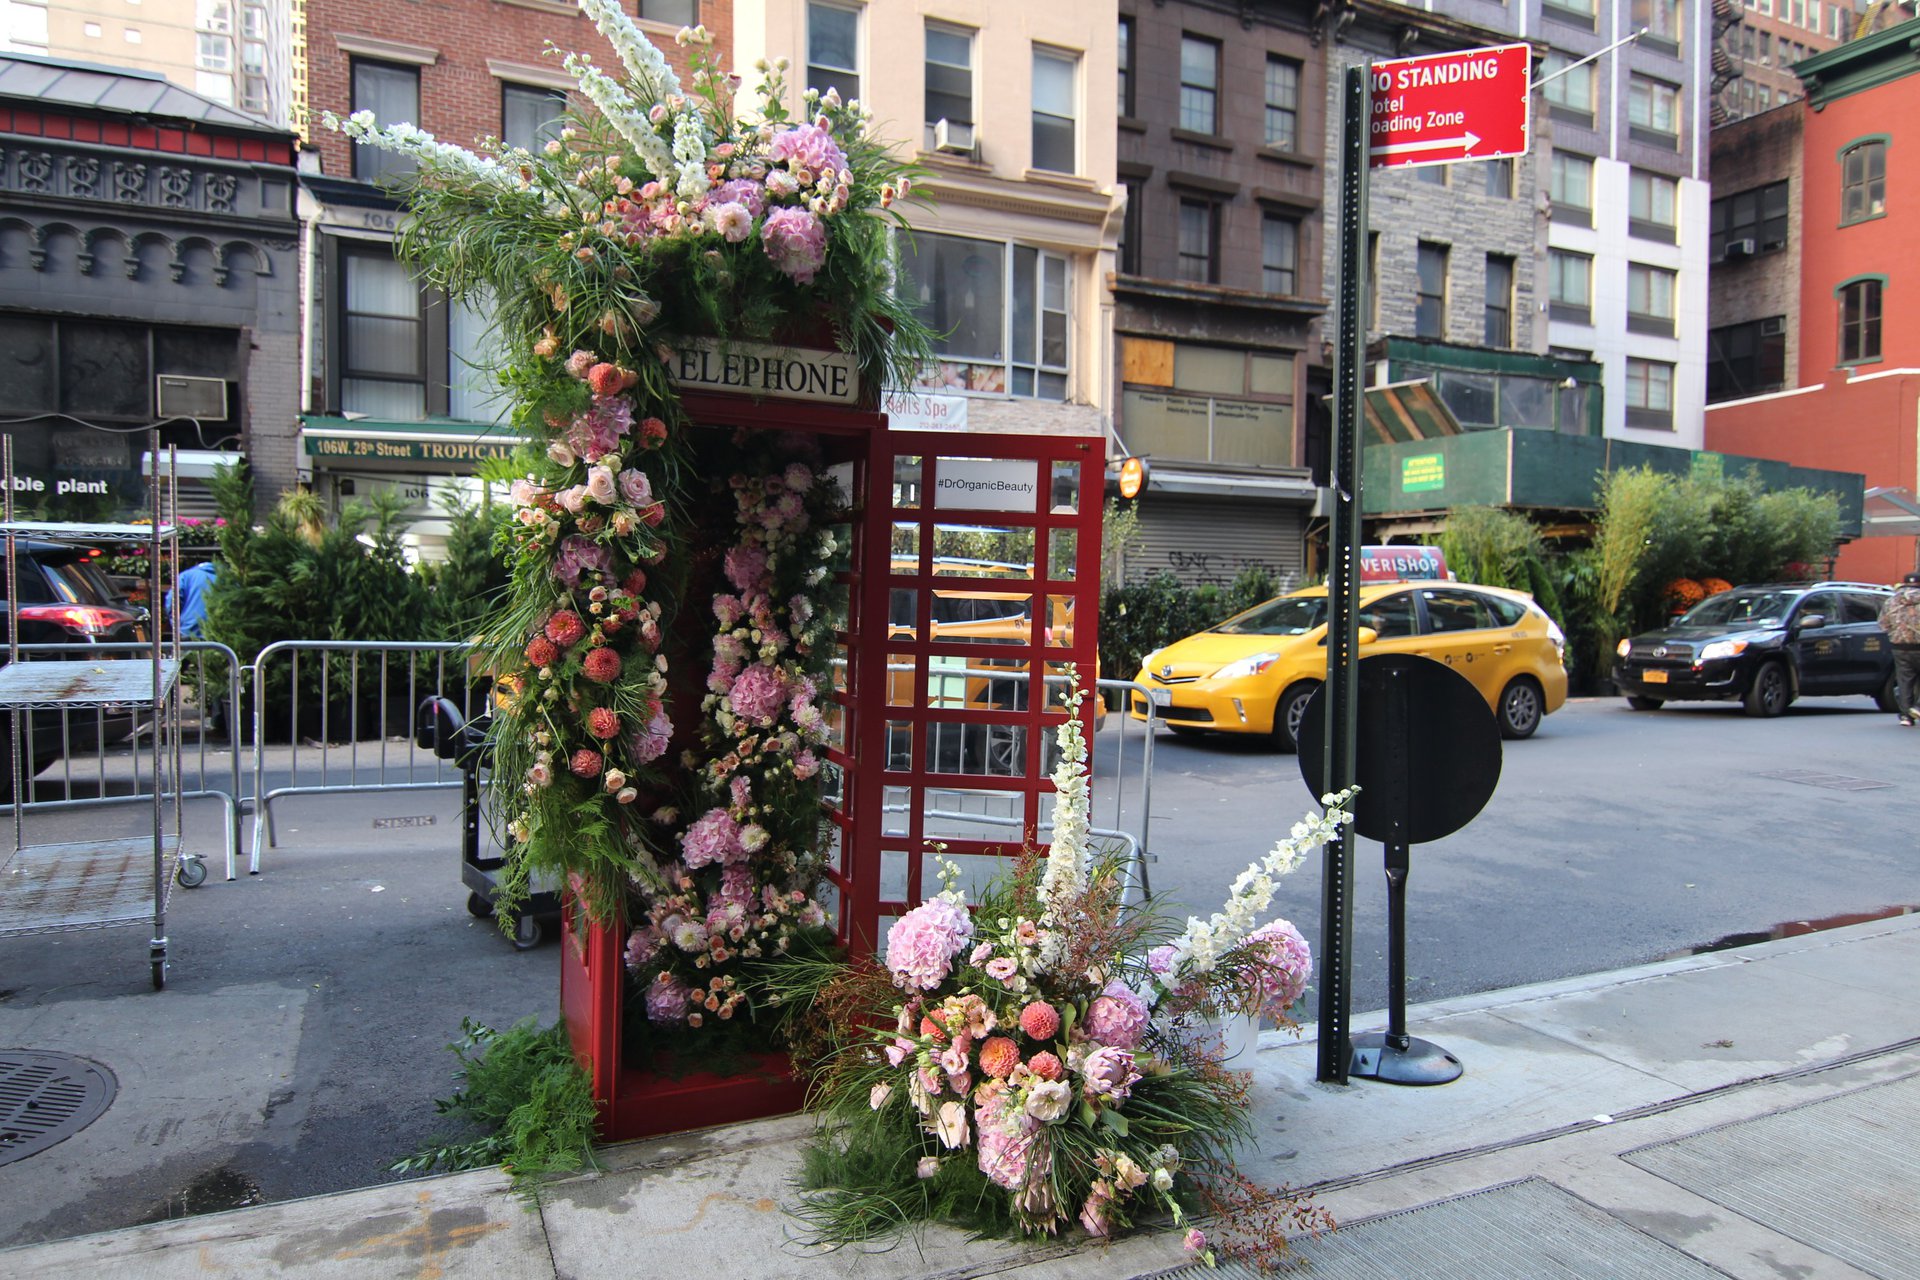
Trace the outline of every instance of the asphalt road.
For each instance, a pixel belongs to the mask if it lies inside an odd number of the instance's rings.
[[[558,1015],[555,946],[522,953],[466,912],[457,872],[456,792],[286,798],[276,811],[281,848],[264,852],[263,875],[172,894],[173,978],[167,993],[150,993],[140,928],[0,940],[0,1047],[63,1049],[96,1058],[119,1076],[122,1096],[99,1122],[52,1149],[0,1169],[0,1246],[262,1200],[278,1200],[388,1180],[385,1165],[450,1127],[432,1105],[454,1087],[448,1044],[467,1015],[497,1025]],[[1415,849],[1409,900],[1410,1000],[1421,1000],[1616,968],[1801,922],[1920,903],[1920,729],[1902,730],[1862,698],[1799,702],[1779,721],[1750,721],[1732,707],[1700,706],[1633,714],[1618,700],[1580,700],[1547,719],[1536,739],[1506,745],[1502,779],[1485,813],[1454,837]],[[1174,915],[1215,910],[1230,880],[1312,802],[1294,758],[1247,743],[1158,739],[1150,836],[1154,885]],[[1385,1003],[1385,899],[1379,846],[1363,840],[1357,854],[1354,983],[1356,1013]],[[1128,743],[1126,786],[1115,777],[1113,721],[1097,744],[1096,823],[1110,823],[1116,790],[1137,827],[1139,734]],[[1320,947],[1321,866],[1312,860],[1284,883],[1276,907]],[[74,838],[139,814],[47,814],[39,839]],[[202,805],[192,819],[210,853],[218,809]],[[1761,776],[1782,769],[1816,775],[1799,782]]]

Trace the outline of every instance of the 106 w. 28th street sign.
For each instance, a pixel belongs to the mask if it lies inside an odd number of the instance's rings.
[[[1528,152],[1530,137],[1530,45],[1517,44],[1372,63],[1369,167],[1400,167],[1521,156]]]

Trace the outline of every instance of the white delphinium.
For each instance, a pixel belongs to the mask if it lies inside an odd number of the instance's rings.
[[[1234,881],[1223,909],[1206,921],[1189,916],[1186,930],[1171,943],[1171,954],[1160,985],[1151,984],[1146,997],[1153,1003],[1164,990],[1213,971],[1223,956],[1242,943],[1259,925],[1276,892],[1276,881],[1296,868],[1305,857],[1338,836],[1341,828],[1354,820],[1347,806],[1359,788],[1351,787],[1341,792],[1321,797],[1326,813],[1306,816],[1262,858],[1250,864]]]
[[[678,170],[677,194],[684,199],[696,199],[707,192],[710,185],[706,171],[708,148],[704,130],[697,114],[693,112],[684,112],[675,121],[672,154]]]
[[[437,141],[434,136],[408,123],[381,126],[372,111],[362,110],[343,118],[330,111],[322,112],[322,124],[353,141],[412,156],[431,172],[508,187],[517,185],[513,172],[492,160],[460,147]]]
[[[1068,715],[1056,734],[1061,756],[1052,776],[1055,789],[1052,838],[1041,881],[1041,895],[1046,907],[1040,923],[1044,932],[1040,956],[1042,967],[1051,968],[1065,952],[1065,924],[1073,902],[1085,891],[1087,878],[1087,851],[1090,829],[1090,791],[1086,763],[1088,754],[1079,718],[1079,707],[1086,693],[1078,687],[1078,669],[1070,668],[1070,691],[1066,703]]]
[[[579,7],[608,41],[630,74],[649,91],[655,102],[680,93],[680,85],[676,75],[662,53],[639,29],[615,0],[578,0]]]
[[[664,182],[674,181],[678,177],[673,153],[656,132],[646,109],[621,86],[583,55],[573,52],[564,60],[565,69],[576,78],[583,92],[627,143],[652,175]]]

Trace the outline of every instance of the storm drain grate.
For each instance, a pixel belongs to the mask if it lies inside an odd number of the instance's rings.
[[[1608,1280],[1724,1280],[1726,1274],[1678,1251],[1558,1187],[1538,1179],[1529,1179],[1354,1223],[1320,1237],[1296,1242],[1292,1248],[1299,1275],[1319,1280],[1378,1280],[1384,1276],[1470,1276],[1478,1280],[1592,1280],[1598,1259],[1604,1259]],[[1216,1270],[1195,1264],[1162,1273],[1154,1280],[1254,1280],[1263,1273],[1242,1264],[1223,1261]]]
[[[1758,772],[1757,776],[1821,788],[1842,791],[1859,791],[1890,788],[1896,784],[1844,775],[1790,769]]]
[[[1915,1255],[1914,1223],[1920,1220],[1920,1156],[1914,1149],[1914,1134],[1920,1127],[1920,1077],[1910,1077],[1624,1153],[1627,1162],[1884,1280],[1920,1280],[1920,1258]]]
[[[0,1166],[43,1152],[90,1124],[108,1109],[118,1088],[112,1074],[100,1065],[76,1056],[38,1051],[0,1050]]]

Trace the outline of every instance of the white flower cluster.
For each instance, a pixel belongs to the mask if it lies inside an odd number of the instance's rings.
[[[515,177],[508,169],[469,150],[437,141],[433,135],[405,122],[382,127],[371,111],[361,110],[343,119],[330,111],[322,112],[322,123],[355,142],[362,142],[394,152],[413,156],[430,171],[449,173],[503,186],[516,186]]]
[[[706,170],[708,146],[702,123],[697,113],[687,112],[680,115],[675,122],[672,152],[678,171],[677,193],[684,199],[696,199],[707,192],[710,185]]]
[[[650,91],[655,101],[661,101],[680,92],[678,79],[662,53],[639,29],[627,15],[616,0],[578,0],[579,7],[607,40],[634,79]]]
[[[1296,868],[1305,857],[1339,835],[1341,827],[1352,822],[1354,816],[1347,807],[1359,788],[1351,787],[1341,792],[1321,797],[1326,813],[1306,816],[1262,858],[1250,864],[1234,881],[1223,909],[1205,921],[1190,916],[1186,929],[1174,942],[1164,981],[1168,987],[1211,972],[1222,958],[1258,927],[1276,892],[1276,881]]]
[[[647,110],[611,77],[593,65],[590,59],[576,52],[568,55],[564,63],[565,69],[574,76],[582,91],[596,106],[653,175],[663,181],[676,180],[678,173],[673,153],[657,134]]]
[[[1090,826],[1090,789],[1086,764],[1088,753],[1080,723],[1079,708],[1086,695],[1079,687],[1077,669],[1072,669],[1067,718],[1056,733],[1061,756],[1052,776],[1055,790],[1052,837],[1041,881],[1041,893],[1047,908],[1040,924],[1047,929],[1041,948],[1042,965],[1050,968],[1065,950],[1064,919],[1072,901],[1085,890]]]

